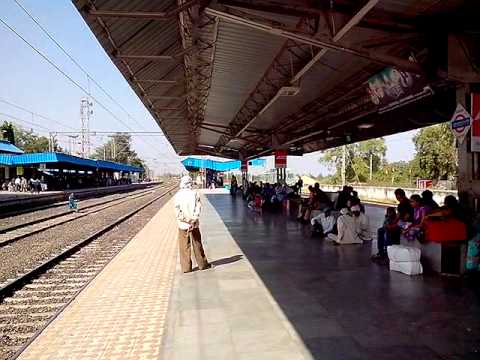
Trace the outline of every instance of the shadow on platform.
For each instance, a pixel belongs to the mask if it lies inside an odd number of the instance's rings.
[[[206,195],[235,241],[241,249],[280,308],[303,342],[306,348],[315,359],[470,359],[478,359],[480,348],[480,308],[478,296],[457,280],[446,280],[436,276],[421,276],[413,277],[389,271],[388,267],[375,264],[370,261],[371,245],[347,245],[336,247],[320,239],[310,238],[305,226],[281,214],[264,213],[260,215],[249,211],[241,198],[234,201],[228,195]],[[383,211],[372,208],[367,210],[376,222],[380,223]],[[240,260],[232,258],[217,260],[217,264]]]
[[[233,256],[221,259],[216,260],[211,262],[211,265],[216,266],[216,267],[219,266],[233,263],[238,261],[242,259],[243,257],[243,255],[235,255]]]

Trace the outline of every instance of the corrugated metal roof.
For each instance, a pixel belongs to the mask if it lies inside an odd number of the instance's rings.
[[[42,153],[29,153],[12,157],[12,165],[16,166],[19,165],[29,165],[47,163],[65,163],[88,167],[96,168],[97,165],[95,160],[86,159],[67,154],[50,152],[46,152]]]
[[[212,82],[205,115],[206,121],[217,124],[228,125],[257,84],[286,40],[257,30],[253,30],[237,24],[220,21],[218,31],[217,46],[213,68]],[[215,145],[221,135],[210,132],[202,129],[200,140],[200,144]]]
[[[201,159],[189,157],[181,162],[186,167],[200,169],[208,169],[222,172],[226,171],[239,170],[241,166],[241,161],[219,161],[208,159]],[[249,162],[251,166],[264,166],[267,160],[261,159],[256,159]]]
[[[177,152],[181,154],[203,153],[197,145],[203,145],[217,155],[220,147],[223,155],[235,157],[239,155],[230,149],[245,150],[249,156],[263,153],[262,147],[272,146],[272,133],[280,137],[292,134],[278,133],[277,129],[295,117],[299,122],[312,121],[317,125],[316,132],[325,128],[322,118],[334,102],[336,111],[341,115],[336,120],[344,124],[345,108],[350,108],[352,98],[366,97],[363,82],[386,65],[402,64],[411,53],[425,54],[429,46],[423,38],[401,40],[388,46],[388,40],[407,34],[425,35],[427,30],[418,17],[425,16],[434,21],[435,15],[457,9],[465,1],[411,0],[381,0],[355,25],[348,27],[348,32],[341,40],[341,45],[359,48],[365,42],[369,42],[370,54],[388,55],[389,60],[379,61],[373,56],[354,55],[345,49],[330,50],[317,63],[304,73],[299,84],[301,91],[297,96],[282,97],[270,104],[273,95],[264,89],[274,82],[278,86],[288,86],[299,68],[294,68],[290,59],[290,71],[278,72],[274,66],[288,67],[289,57],[301,58],[295,63],[303,67],[320,48],[309,48],[308,41],[302,43],[302,52],[295,54],[295,47],[301,40],[290,40],[287,48],[285,38],[238,24],[238,19],[223,20],[218,14],[215,22],[200,9],[197,43],[205,47],[191,50],[194,55],[166,61],[134,60],[118,60],[116,53],[134,55],[173,55],[194,43],[191,30],[192,18],[185,12],[168,20],[160,21],[119,17],[93,17],[88,15],[88,7],[94,4],[97,10],[147,11],[169,11],[185,1],[175,0],[157,1],[141,0],[72,0],[111,58],[154,117]],[[317,24],[309,27],[303,25],[314,20],[316,8],[309,8],[307,12],[276,11],[283,4],[295,9],[288,0],[282,0],[273,7],[268,1],[237,0],[234,7],[228,7],[228,2],[219,1],[210,5],[225,12],[224,2],[230,11],[242,11],[246,18],[258,23],[265,29],[273,22],[283,22],[290,30],[302,23],[301,29],[297,29],[315,40],[325,39],[331,41],[333,37],[355,14],[361,6],[360,2],[347,0],[333,2],[328,20],[318,12]],[[271,107],[251,126],[263,130],[256,135],[229,142],[266,104]],[[326,147],[319,145],[324,139],[301,141],[308,151]],[[141,79],[154,80],[178,80],[177,84],[142,83]],[[353,124],[342,126],[337,132],[351,132]],[[181,99],[153,99],[159,96],[177,96],[183,94]],[[209,124],[219,125],[213,131],[203,128]],[[371,135],[380,136],[373,130],[365,130]],[[178,110],[161,109],[178,106]],[[262,11],[259,3],[267,4]],[[288,131],[296,130],[292,124]],[[355,110],[363,110],[360,104]]]
[[[0,164],[3,165],[11,165],[12,159],[11,161],[12,155],[4,154],[0,154]]]
[[[108,161],[87,159],[61,153],[47,152],[43,153],[31,153],[19,155],[8,155],[0,154],[0,164],[11,166],[28,166],[42,164],[49,164],[56,163],[71,164],[77,166],[98,169],[102,169],[114,171],[133,172],[141,172],[145,171],[141,168],[125,164]]]
[[[118,171],[129,172],[142,172],[145,171],[141,168],[125,164],[118,163],[114,162],[101,160],[97,160],[96,162],[99,169],[106,169]]]
[[[21,154],[23,153],[23,150],[20,149],[11,143],[5,140],[0,140],[0,153],[4,153]]]

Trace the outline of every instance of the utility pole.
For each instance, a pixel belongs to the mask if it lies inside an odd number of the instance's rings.
[[[346,184],[346,150],[346,145],[343,145],[342,148],[342,169],[341,173],[342,179],[342,186],[345,186]]]
[[[372,181],[373,167],[373,155],[371,151],[370,153],[370,172],[369,177],[370,181]]]
[[[112,137],[112,160],[115,161],[116,161],[116,146],[115,139],[112,135],[111,139]]]
[[[81,128],[81,153],[82,157],[90,157],[90,137],[89,124],[92,113],[93,115],[93,111],[91,108],[94,104],[87,98],[82,98],[80,106]]]

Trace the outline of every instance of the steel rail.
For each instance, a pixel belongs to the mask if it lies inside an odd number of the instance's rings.
[[[90,199],[103,197],[110,196],[115,194],[126,193],[133,191],[144,189],[158,185],[162,185],[162,183],[149,183],[145,187],[141,187],[134,189],[129,189],[123,188],[117,192],[110,192],[102,193],[104,192],[92,193],[95,188],[90,189],[86,188],[78,192],[78,196],[82,196],[82,199]],[[2,219],[36,211],[41,210],[58,207],[66,204],[69,202],[62,200],[58,200],[60,201],[40,205],[29,208],[24,209],[5,212],[0,213],[0,219]],[[11,199],[13,200],[4,201],[0,203],[0,209],[6,205],[9,206],[15,204],[15,202],[18,202],[18,199]],[[52,198],[52,194],[41,194],[34,199],[43,198],[47,199]],[[115,187],[109,187],[110,189]]]
[[[37,224],[49,220],[59,217],[67,215],[72,213],[71,209],[63,212],[46,216],[19,224],[10,226],[4,228],[0,228],[0,234],[4,234],[9,232],[32,225]],[[141,191],[136,193],[128,195],[124,197],[114,199],[110,199],[102,202],[91,204],[81,208],[83,209],[90,209],[94,207],[99,206],[115,201],[147,192],[152,191],[152,188]],[[66,201],[58,205],[52,206],[52,208],[57,207],[68,204],[68,202]],[[47,210],[50,207],[46,207]]]
[[[87,216],[122,204],[133,199],[136,199],[147,195],[154,191],[150,190],[140,193],[142,194],[133,194],[122,198],[109,201],[110,202],[117,201],[116,203],[106,206],[97,210],[93,210],[86,213],[80,213],[80,215],[75,217],[68,218],[50,225],[21,234],[12,237],[6,240],[0,242],[0,248],[4,247],[22,239],[26,238],[35,234],[49,230],[53,228],[76,220],[81,219]],[[71,213],[72,214],[74,212],[68,212],[67,215]],[[98,205],[99,206],[106,204],[104,203]],[[91,207],[96,207],[97,205],[94,206]],[[66,214],[59,216],[60,217]],[[41,221],[40,223],[45,221]]]
[[[170,194],[177,186],[177,184],[160,195],[142,205],[106,226],[65,251],[49,260],[33,270],[0,289],[0,302],[10,295],[21,289],[22,285],[30,282],[36,278],[38,278],[56,265],[67,259],[106,233],[119,225],[150,205]],[[131,237],[104,264],[104,265],[95,272],[95,275],[91,276],[80,288],[71,295],[69,299],[50,316],[44,323],[10,358],[10,360],[16,360],[27,348],[79,295],[103,270],[134,237]]]
[[[38,266],[28,271],[15,279],[12,280],[0,288],[0,301],[7,297],[19,289],[25,284],[31,281],[51,268],[60,262],[71,256],[87,245],[139,212],[156,201],[171,193],[178,186],[176,185],[170,188],[160,195],[124,215],[92,234],[63,251],[59,254],[55,255]]]

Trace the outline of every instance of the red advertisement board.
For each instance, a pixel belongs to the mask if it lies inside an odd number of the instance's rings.
[[[288,154],[287,150],[276,150],[275,153],[275,168],[286,168],[287,166],[287,154]]]
[[[471,152],[480,152],[480,93],[471,93],[471,114],[472,118],[471,135]]]

